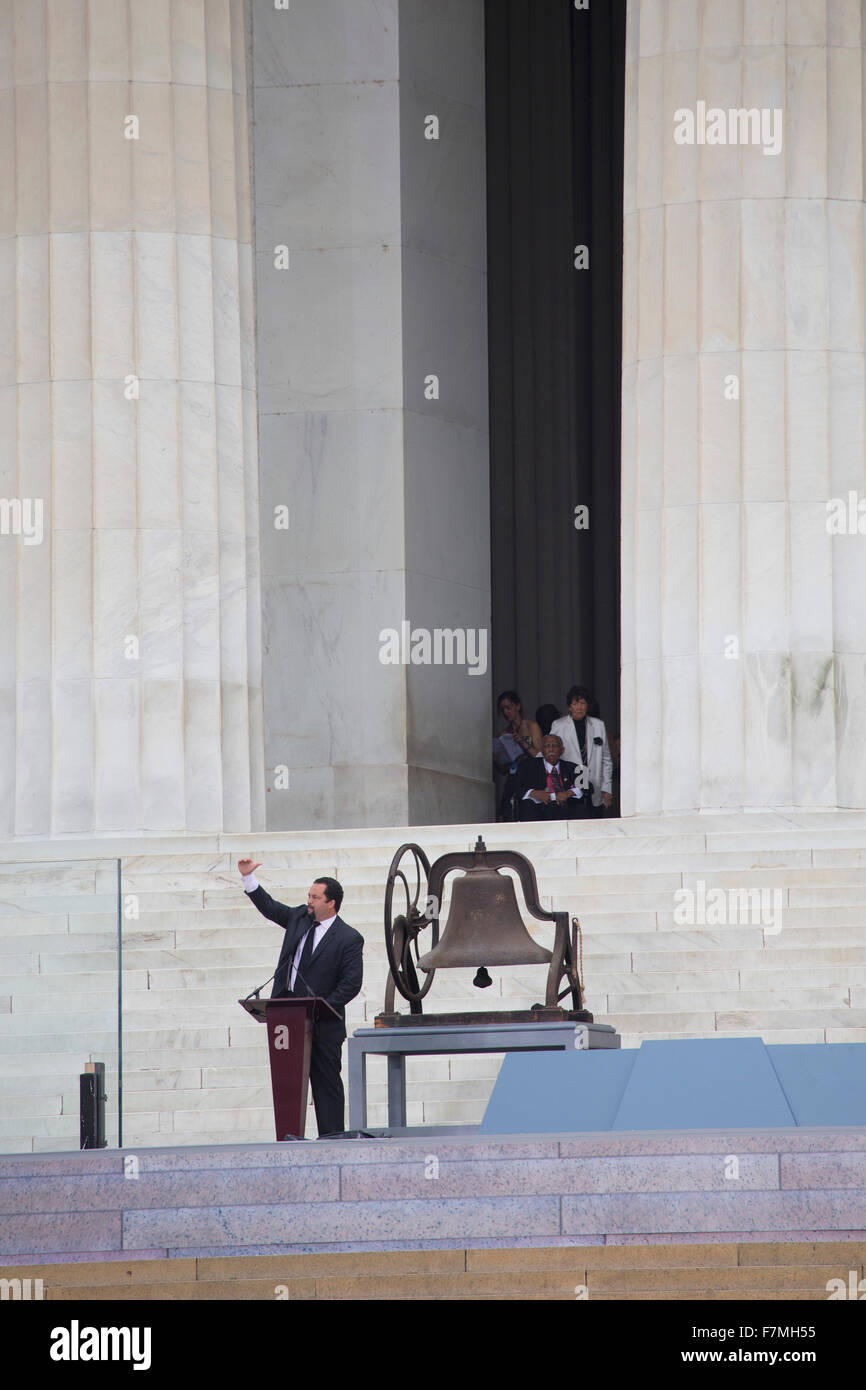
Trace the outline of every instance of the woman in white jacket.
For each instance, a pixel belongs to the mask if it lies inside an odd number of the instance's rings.
[[[565,696],[569,714],[553,722],[550,732],[563,740],[565,758],[583,768],[584,780],[591,784],[592,815],[601,817],[612,802],[612,776],[613,766],[605,726],[603,720],[587,715],[591,697],[586,687],[572,686]]]

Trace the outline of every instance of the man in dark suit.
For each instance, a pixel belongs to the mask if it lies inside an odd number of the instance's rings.
[[[344,1087],[340,1076],[342,1047],[345,1036],[345,1005],[360,992],[363,975],[363,937],[338,916],[343,896],[342,886],[334,879],[325,876],[314,881],[309,890],[307,904],[292,908],[273,899],[257,882],[254,871],[259,866],[250,859],[240,859],[238,865],[247,895],[263,915],[284,928],[285,934],[270,998],[316,995],[324,1000],[320,1018],[314,1022],[310,1067],[310,1079],[319,1135],[338,1133],[344,1130],[345,1108]]]
[[[578,780],[578,769],[575,764],[562,758],[563,746],[562,740],[557,735],[549,734],[542,740],[542,756],[535,758],[524,758],[518,765],[517,772],[520,819],[544,821],[583,817],[586,813],[586,801]]]

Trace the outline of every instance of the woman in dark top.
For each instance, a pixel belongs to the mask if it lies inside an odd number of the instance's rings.
[[[498,809],[499,819],[511,819],[510,802],[516,791],[516,771],[518,762],[526,756],[534,757],[541,751],[542,735],[537,723],[524,718],[520,698],[516,691],[506,689],[497,698],[497,707],[506,724],[494,742],[494,756],[496,760],[496,771],[507,772]]]

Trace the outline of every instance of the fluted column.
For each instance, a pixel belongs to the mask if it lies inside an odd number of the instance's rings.
[[[866,536],[829,532],[828,501],[866,494],[866,374],[864,368],[863,42],[860,5],[846,0],[628,0],[624,217],[622,793],[623,814],[736,807],[866,806],[866,603]],[[760,142],[709,143],[707,119],[712,107],[727,112],[752,109],[768,113]],[[773,122],[781,117],[781,149],[771,154]],[[678,143],[688,132],[687,109],[695,115],[694,143]]]
[[[12,534],[0,536],[0,835],[255,829],[263,814],[257,468],[244,17],[240,0],[4,0],[0,6],[0,141],[0,285],[0,497],[44,501],[44,536],[39,543]]]

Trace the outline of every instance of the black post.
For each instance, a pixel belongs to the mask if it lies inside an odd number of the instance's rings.
[[[85,1070],[80,1076],[80,1149],[102,1148],[106,1146],[105,1131],[105,1064],[101,1062],[85,1063]]]

